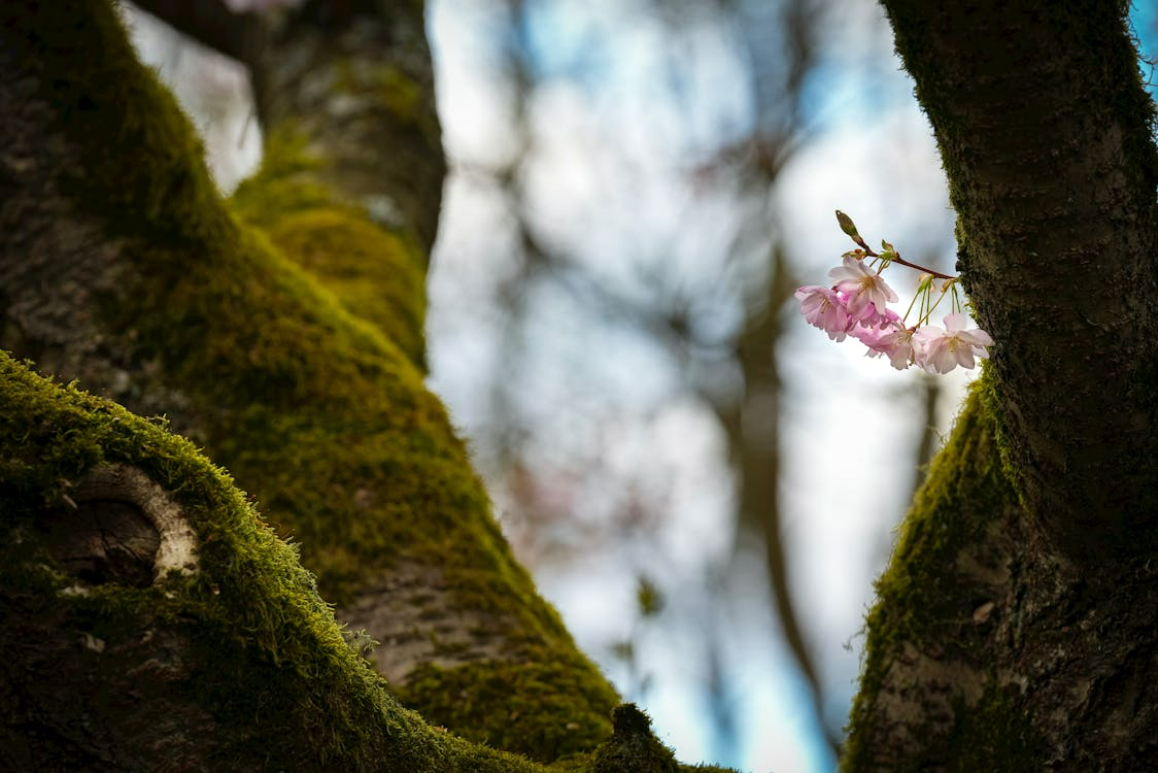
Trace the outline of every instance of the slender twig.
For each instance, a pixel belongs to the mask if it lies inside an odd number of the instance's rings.
[[[898,252],[892,250],[892,256],[887,259],[889,263],[896,263],[931,275],[940,278],[948,280],[956,280],[957,277],[939,272],[920,265],[912,263],[901,258]],[[881,255],[872,250],[859,235],[852,235],[851,237],[856,244],[863,250],[868,257],[879,258]]]

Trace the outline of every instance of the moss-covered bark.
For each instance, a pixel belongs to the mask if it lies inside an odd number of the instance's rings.
[[[929,769],[968,770],[1001,769],[1000,760],[1021,758],[1023,730],[1012,723],[986,741],[992,755],[971,747],[972,759],[987,757],[980,767],[966,767],[960,752],[975,743],[989,698],[1001,699],[1011,679],[998,677],[1001,670],[991,651],[996,621],[1009,615],[1012,561],[1026,535],[1018,500],[1003,472],[992,420],[975,389],[957,422],[953,434],[933,464],[902,529],[889,569],[877,582],[878,599],[867,620],[868,647],[843,762],[846,770],[916,771]]]
[[[114,403],[48,381],[0,351],[0,609],[5,623],[0,632],[0,768],[7,770],[111,771],[196,770],[380,771],[384,773],[545,773],[549,769],[517,756],[472,743],[426,723],[389,694],[387,684],[347,639],[293,548],[278,538],[226,473],[159,422],[139,418]],[[653,750],[607,767],[624,742],[619,731],[592,754],[570,757],[567,770],[635,773],[674,770],[670,752],[656,742],[645,722],[633,726],[631,741]],[[147,551],[132,532],[156,536]]]
[[[339,618],[383,643],[371,656],[392,690],[456,735],[496,744],[545,763],[567,755],[580,768],[610,735],[616,692],[582,653],[512,556],[489,511],[489,501],[439,401],[423,387],[423,275],[436,218],[442,169],[419,4],[340,4],[350,15],[326,15],[324,3],[310,3],[268,31],[261,85],[270,141],[266,167],[229,205],[220,200],[204,168],[197,140],[168,94],[135,59],[111,6],[98,0],[62,3],[16,2],[0,6],[0,130],[5,142],[0,179],[0,345],[51,373],[113,398],[142,415],[158,414],[229,468],[269,520],[273,532],[205,460],[157,427],[74,390],[57,392],[5,358],[2,519],[10,534],[31,534],[69,507],[67,486],[104,487],[122,464],[139,471],[188,514],[202,563],[193,575],[150,579],[137,554],[149,554],[156,527],[133,503],[85,505],[77,539],[59,522],[46,536],[5,543],[4,578],[7,735],[19,753],[45,757],[57,769],[153,769],[174,758],[196,769],[531,770],[530,763],[455,741],[403,710],[345,644],[309,576],[274,532],[295,543],[323,598],[338,604]],[[147,727],[151,703],[170,685],[174,722]],[[276,67],[297,55],[318,66],[283,78]],[[50,555],[53,544],[99,550],[97,556]],[[53,643],[48,657],[27,645],[41,637]],[[126,530],[114,547],[93,536]],[[82,700],[61,706],[73,681]],[[121,694],[133,708],[121,722]]]
[[[937,458],[906,519],[888,570],[878,581],[878,599],[867,620],[867,647],[859,691],[853,709],[842,769],[850,771],[991,770],[1130,771],[1147,769],[1157,751],[1155,727],[1158,722],[1158,671],[1151,655],[1158,647],[1158,604],[1151,593],[1156,571],[1150,558],[1124,558],[1092,569],[1077,562],[1041,535],[1021,505],[1001,459],[995,414],[1000,397],[988,372],[974,389],[945,448]]]
[[[842,765],[847,771],[1133,771],[1149,769],[1158,756],[1157,605],[1153,599],[1156,500],[1155,425],[1155,190],[1158,162],[1153,140],[1153,106],[1142,87],[1122,3],[931,3],[885,0],[900,51],[935,130],[959,218],[960,269],[982,323],[996,338],[993,356],[913,505],[867,621],[867,650]]]
[[[0,604],[5,622],[0,639],[0,694],[5,712],[0,725],[0,767],[10,770],[380,770],[384,771],[537,770],[535,766],[432,730],[387,694],[384,681],[352,650],[294,550],[278,539],[224,472],[207,461],[192,444],[110,402],[51,384],[0,352]],[[125,532],[106,518],[114,504],[163,534],[183,531],[194,544],[185,563],[165,568],[158,554],[138,553],[135,560],[152,570],[146,581],[129,583],[117,568],[116,549]],[[155,520],[156,499],[149,502],[124,483],[86,492],[88,479],[113,467],[132,470],[155,486],[176,515],[165,524]],[[64,544],[52,537],[63,529],[75,535],[85,529],[101,532],[101,540],[86,545]]]

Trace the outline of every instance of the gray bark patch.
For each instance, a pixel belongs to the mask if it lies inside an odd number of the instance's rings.
[[[193,572],[197,567],[196,538],[183,513],[162,488],[137,468],[124,465],[103,465],[94,469],[74,486],[63,507],[51,512],[44,523],[46,543],[64,570],[90,585],[113,583],[137,587],[147,587],[167,576],[170,571]]]

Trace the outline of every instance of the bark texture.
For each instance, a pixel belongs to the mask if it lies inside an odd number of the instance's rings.
[[[868,619],[867,653],[842,767],[849,771],[1137,771],[1150,769],[1158,757],[1158,688],[1155,681],[1158,611],[1153,595],[1156,526],[1155,401],[1155,187],[1158,180],[1152,104],[1143,87],[1122,3],[931,3],[885,0],[900,51],[935,131],[958,214],[959,267],[981,323],[997,340],[990,363],[916,498]]]
[[[481,771],[534,773],[545,769],[522,758],[478,746],[428,726],[389,695],[384,681],[349,644],[292,548],[277,538],[230,479],[188,442],[104,399],[53,384],[0,352],[0,613],[5,621],[0,634],[0,768],[8,770],[78,771],[235,770]],[[138,531],[153,532],[155,540],[131,539]]]
[[[0,346],[48,373],[148,415],[158,414],[232,471],[249,500],[188,444],[104,400],[45,383],[5,354],[0,372],[0,525],[5,536],[0,560],[2,741],[7,767],[71,770],[242,769],[427,771],[539,769],[526,758],[586,769],[612,739],[613,688],[582,653],[511,554],[442,405],[423,386],[424,271],[435,228],[443,169],[420,3],[314,2],[265,22],[253,60],[267,123],[266,164],[229,205],[221,201],[204,167],[198,142],[169,95],[134,57],[111,4],[99,0],[11,2],[0,11]],[[376,674],[347,643],[322,597],[339,605],[339,618],[380,641]],[[401,706],[398,698],[453,734],[525,755],[518,758],[450,737]],[[186,518],[173,528],[150,502],[174,501]],[[193,567],[169,566],[192,541]],[[273,530],[254,513],[259,502]]]
[[[999,342],[992,355],[1000,395],[999,418],[1013,479],[1031,514],[1063,549],[1080,556],[1105,558],[1136,549],[1153,550],[1158,505],[1155,464],[1155,259],[1158,237],[1154,221],[1158,160],[1153,140],[1154,107],[1142,84],[1137,55],[1126,26],[1127,3],[1115,2],[1012,3],[962,2],[933,7],[924,2],[886,1],[900,52],[916,81],[918,96],[933,125],[959,216],[960,270],[982,324]]]

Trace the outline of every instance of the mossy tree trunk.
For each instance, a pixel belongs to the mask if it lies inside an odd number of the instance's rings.
[[[422,280],[442,171],[418,4],[308,3],[304,10],[226,41],[255,69],[269,140],[265,169],[227,207],[214,192],[187,124],[155,80],[136,63],[108,4],[78,0],[66,3],[7,2],[0,8],[0,229],[0,345],[41,368],[147,415],[159,413],[230,469],[282,535],[294,538],[318,585],[235,487],[188,443],[102,399],[46,382],[9,357],[0,358],[0,692],[3,765],[15,769],[143,770],[175,765],[198,769],[534,770],[534,762],[475,746],[429,726],[399,704],[397,695],[454,732],[548,762],[565,757],[590,770],[667,769],[672,763],[629,710],[608,720],[615,693],[576,648],[508,551],[440,404],[422,388]],[[1158,752],[1158,603],[1154,599],[1154,263],[1152,107],[1141,86],[1121,4],[933,4],[889,2],[898,42],[938,136],[960,218],[961,269],[982,323],[999,341],[989,368],[917,499],[869,620],[869,647],[844,764],[848,770],[1146,770]],[[346,643],[322,597],[381,641],[375,673]]]
[[[954,770],[1139,771],[1153,769],[1158,756],[1158,573],[1153,558],[1158,538],[1158,457],[1156,453],[1156,264],[1155,192],[1158,176],[1153,105],[1142,84],[1124,2],[929,2],[885,0],[898,47],[936,134],[958,217],[959,267],[981,323],[997,341],[991,361],[915,502],[869,618],[867,655],[843,765],[847,771]]]
[[[204,167],[198,142],[170,96],[136,60],[109,0],[0,4],[0,346],[0,398],[0,768],[53,770],[534,770],[558,760],[582,770],[666,770],[675,765],[634,710],[618,709],[615,691],[575,644],[510,552],[490,513],[488,499],[439,401],[424,388],[424,275],[436,227],[444,169],[421,2],[314,2],[270,18],[234,17],[216,1],[142,3],[252,67],[267,138],[264,168],[228,202],[221,201]],[[358,629],[382,643],[365,661]],[[74,387],[62,387],[36,375],[22,359]],[[179,433],[237,478],[230,480]]]

